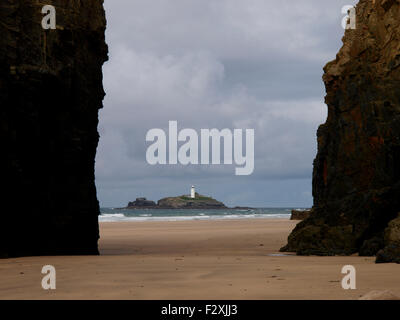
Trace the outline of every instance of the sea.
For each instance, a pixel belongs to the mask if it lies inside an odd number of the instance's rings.
[[[242,209],[224,209],[212,210],[196,209],[135,209],[101,208],[101,214],[99,217],[99,222],[110,222],[133,221],[174,221],[197,220],[251,219],[258,219],[262,218],[279,219],[290,219],[291,209],[302,210],[306,208],[264,208]]]

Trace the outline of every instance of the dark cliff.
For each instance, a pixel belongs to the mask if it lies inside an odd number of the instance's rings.
[[[379,251],[378,262],[398,261],[400,257],[400,244],[397,236],[388,237],[391,229],[400,231],[394,220],[400,210],[400,18],[400,6],[398,0],[361,0],[356,8],[357,20],[355,30],[346,30],[342,47],[335,60],[325,65],[323,78],[327,93],[325,101],[328,106],[328,117],[326,123],[320,126],[318,133],[318,153],[314,162],[313,183],[314,208],[309,218],[299,223],[288,239],[288,244],[281,251],[295,251],[299,254],[316,254],[320,255],[349,254],[358,252],[362,255],[375,255]]]
[[[104,36],[106,23],[102,0],[50,0],[45,3],[56,7],[57,30],[43,30],[41,23],[43,16],[41,12],[43,4],[33,0],[8,0],[0,2],[0,122],[2,154],[0,167],[3,188],[0,241],[0,256],[5,257],[28,255],[84,254],[97,254],[99,205],[97,200],[94,179],[94,160],[99,137],[97,130],[98,111],[101,107],[104,94],[102,83],[102,66],[107,57],[107,49]]]

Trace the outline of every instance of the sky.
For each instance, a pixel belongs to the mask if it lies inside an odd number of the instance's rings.
[[[327,109],[324,103],[325,90],[322,80],[323,66],[334,58],[341,45],[344,32],[340,24],[344,16],[341,11],[343,5],[353,5],[358,1],[344,0],[152,0],[105,0],[107,21],[106,40],[109,46],[109,60],[103,67],[105,93],[104,107],[100,112],[99,130],[100,138],[96,160],[96,185],[101,207],[123,206],[138,197],[146,197],[152,200],[189,193],[192,184],[200,194],[212,196],[230,206],[281,207],[312,207],[312,164],[317,151],[316,130],[326,120]],[[179,130],[190,127],[198,132],[202,129],[255,129],[255,168],[250,176],[235,176],[235,165],[149,165],[146,160],[146,150],[152,144],[146,141],[146,133],[152,128],[162,128],[168,134],[168,121],[177,121]]]

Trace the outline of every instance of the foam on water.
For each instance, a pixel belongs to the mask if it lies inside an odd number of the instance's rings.
[[[289,219],[291,209],[287,208],[268,208],[246,209],[231,209],[209,210],[206,211],[197,209],[175,209],[138,209],[132,210],[126,209],[102,208],[99,218],[99,222],[141,221],[177,221],[198,220],[253,219],[267,218],[274,219]]]

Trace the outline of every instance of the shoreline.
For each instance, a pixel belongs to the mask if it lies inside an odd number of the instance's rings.
[[[204,216],[204,218],[192,218],[183,216],[175,217],[178,219],[172,219],[168,220],[169,217],[147,217],[148,219],[146,221],[146,217],[125,217],[126,220],[104,221],[99,220],[99,224],[110,223],[134,223],[147,222],[151,223],[160,222],[179,222],[212,221],[232,221],[255,220],[290,220],[290,213],[288,215],[289,217],[264,217],[266,216],[260,217],[253,217],[233,218],[229,217],[225,218],[223,216],[214,218],[210,218],[209,216]]]
[[[106,208],[102,208],[101,214],[99,216],[99,221],[101,222],[146,221],[183,221],[210,220],[214,221],[219,220],[225,220],[260,219],[272,219],[281,218],[286,219],[291,217],[293,210],[288,208],[270,208],[248,209],[174,209],[137,209],[125,210]]]

